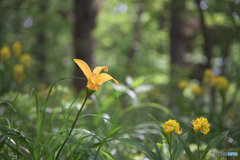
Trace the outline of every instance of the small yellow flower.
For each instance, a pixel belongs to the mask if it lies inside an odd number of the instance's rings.
[[[85,75],[88,80],[87,85],[86,87],[90,90],[94,91],[98,91],[99,90],[99,86],[103,84],[103,83],[107,81],[112,80],[118,85],[119,83],[118,81],[113,78],[113,77],[106,73],[99,73],[103,70],[106,72],[108,71],[108,68],[105,66],[99,66],[94,69],[93,72],[91,70],[87,63],[79,59],[74,59],[75,63],[78,65]]]
[[[17,64],[17,65],[14,66],[13,71],[13,77],[16,83],[17,82],[19,84],[23,82],[25,80],[25,76],[24,69],[22,65]]]
[[[8,46],[4,46],[1,50],[0,55],[0,60],[3,61],[8,61],[10,59],[11,55],[11,54],[10,50]]]
[[[187,85],[187,81],[183,80],[178,83],[178,87],[181,89],[184,89]]]
[[[14,66],[13,71],[15,73],[20,73],[24,72],[24,69],[22,65],[17,64],[17,65]]]
[[[199,117],[201,118],[197,118],[196,120],[192,120],[191,124],[192,123],[194,127],[193,129],[195,132],[196,133],[200,132],[206,135],[210,130],[210,124],[209,124],[207,119],[203,117]]]
[[[17,41],[15,41],[12,46],[13,52],[14,53],[16,57],[20,57],[20,56],[22,52],[22,47],[21,42]]]
[[[227,79],[223,76],[215,76],[212,81],[212,86],[213,86],[221,90],[228,90],[229,85]]]
[[[211,69],[206,69],[204,72],[204,76],[203,81],[206,83],[211,83],[211,81],[214,76],[214,75]]]
[[[26,64],[27,63],[31,60],[31,56],[28,54],[27,53],[23,54],[20,58],[20,62],[23,64]]]
[[[191,89],[193,93],[197,95],[201,95],[203,93],[202,88],[198,85],[193,85]]]
[[[176,120],[169,119],[169,120],[165,122],[162,126],[165,134],[167,134],[167,135],[174,131],[174,132],[178,134],[182,134],[182,129],[180,129],[180,126],[178,122],[176,122]]]

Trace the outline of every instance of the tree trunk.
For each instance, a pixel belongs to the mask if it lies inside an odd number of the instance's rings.
[[[205,22],[205,18],[203,12],[203,11],[200,6],[201,0],[197,0],[195,1],[196,3],[199,14],[200,23],[202,34],[204,40],[203,49],[204,55],[205,55],[207,59],[207,63],[205,65],[201,66],[200,67],[200,76],[202,80],[203,73],[205,69],[210,68],[211,68],[211,63],[212,55],[211,51],[210,40],[207,28]]]
[[[38,26],[37,26],[39,29],[41,25],[41,30],[38,31],[37,36],[36,48],[37,48],[35,52],[36,52],[36,58],[38,61],[38,68],[37,72],[38,80],[41,81],[45,80],[47,78],[43,78],[46,76],[44,65],[45,67],[46,55],[46,39],[47,39],[45,34],[45,30],[44,29],[46,28],[45,23],[46,23],[45,21],[41,19],[38,23]],[[40,5],[39,11],[43,16],[47,11],[47,3],[46,1],[42,1]]]
[[[172,0],[171,7],[171,17],[170,40],[170,53],[171,71],[173,74],[174,66],[179,66],[184,67],[186,64],[184,58],[186,51],[186,40],[184,31],[185,25],[184,19],[185,5],[185,0]]]
[[[74,58],[81,59],[87,63],[90,67],[91,68],[93,64],[93,39],[91,35],[92,30],[95,28],[95,21],[98,9],[96,0],[74,0],[74,6],[75,20],[73,38],[74,51],[75,55]],[[80,80],[78,79],[74,79],[73,83],[77,91],[79,91],[85,88],[86,84],[87,81]],[[82,72],[77,65],[75,65],[74,74],[76,77],[80,77],[85,78],[85,76]]]
[[[129,50],[127,54],[128,54],[128,60],[126,64],[127,68],[128,66],[129,72],[130,74],[134,73],[134,68],[132,66],[132,60],[133,60],[135,55],[138,51],[141,43],[141,16],[144,10],[144,3],[141,1],[135,3],[136,9],[136,18],[133,25],[132,29],[132,33],[133,39],[131,43],[130,42]]]
[[[136,52],[138,47],[141,40],[141,26],[140,22],[141,16],[144,10],[144,6],[143,2],[138,2],[135,4],[137,11],[136,15],[137,15],[135,22],[134,22],[132,31],[133,35],[133,40],[131,44],[130,49],[128,53],[129,61],[131,61],[131,60],[134,56]]]
[[[169,90],[173,90],[178,92],[180,91],[176,88],[177,80],[179,79],[178,76],[183,76],[175,73],[179,73],[179,67],[183,68],[186,64],[184,58],[186,51],[187,44],[184,31],[185,27],[184,16],[185,18],[185,0],[172,0],[171,3],[171,16],[170,21],[171,25],[170,32],[170,63],[171,67],[170,76]],[[169,91],[169,95],[170,101],[169,106],[171,107],[175,106],[175,102],[179,97],[174,96]],[[180,112],[177,109],[176,110],[176,112]],[[179,94],[176,95],[180,95],[180,92]]]

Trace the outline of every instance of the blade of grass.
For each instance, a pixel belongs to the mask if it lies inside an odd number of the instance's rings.
[[[160,151],[158,146],[149,138],[148,139],[153,146],[157,154],[158,158],[158,160],[162,160],[161,152]]]
[[[9,147],[16,153],[22,157],[24,159],[26,159],[22,152],[17,149],[12,142],[10,142],[6,141],[5,144]]]
[[[111,154],[106,152],[102,151],[100,152],[108,158],[108,159],[113,160],[114,160],[114,157],[110,155]]]
[[[13,105],[11,103],[5,102],[4,103],[8,106],[10,107],[6,107],[6,109],[15,114],[20,118],[22,118],[20,119],[24,121],[23,122],[27,129],[28,131],[28,125],[24,117],[22,117],[22,115],[18,112],[13,109]],[[10,123],[11,119],[10,121],[6,118],[4,118],[8,121],[9,127],[10,129],[11,127],[11,121]]]
[[[152,103],[142,103],[137,106],[138,107],[134,106],[128,107],[125,111],[125,113],[137,108],[143,108],[148,107],[149,108],[150,107],[162,110],[166,115],[169,115],[171,112],[171,115],[174,115],[174,113],[173,113],[166,107],[162,105],[156,103],[150,102]]]
[[[11,126],[11,128],[15,128],[13,126],[13,113],[14,111],[17,98],[18,98],[19,92],[18,92],[15,97],[13,101],[12,106],[11,118],[10,122]]]
[[[86,80],[86,78],[72,77],[68,77],[66,78],[62,78],[58,80],[53,83],[52,84],[50,87],[48,94],[46,98],[43,111],[42,118],[41,129],[41,133],[42,133],[44,126],[45,117],[46,111],[48,104],[50,96],[51,93],[53,88],[58,82],[68,79],[73,79],[71,78],[77,79]]]
[[[113,131],[111,131],[109,135],[104,138],[101,142],[98,148],[94,157],[94,160],[96,160],[96,159],[101,148],[104,144],[106,142],[107,142],[108,139],[113,136],[117,134],[115,133],[122,128],[120,127],[115,128]]]
[[[148,155],[148,157],[150,157],[154,160],[158,160],[158,156],[151,150],[147,147],[142,144],[137,142],[134,140],[126,138],[119,138],[115,140],[119,140],[119,141],[127,143],[133,145],[139,149],[144,152],[144,154]]]
[[[46,110],[48,105],[50,96],[54,86],[59,82],[65,80],[74,78],[75,79],[79,79],[86,80],[85,78],[73,77],[68,77],[66,78],[62,78],[58,80],[51,84],[50,89],[49,87],[49,91],[45,101],[43,110],[41,122],[40,133],[43,133],[44,125],[45,118],[46,114]],[[39,141],[43,142],[42,141],[42,134],[40,134],[40,136]],[[42,154],[41,152],[40,155]]]
[[[5,135],[1,135],[0,142],[0,153],[2,151],[4,144],[7,138]]]
[[[37,91],[34,87],[31,92],[31,95],[33,93],[35,100],[36,110],[37,118],[36,116],[37,124],[37,138],[36,140],[39,144],[40,140],[39,138],[40,138],[41,125],[40,110],[38,99],[38,96]]]
[[[60,109],[61,108],[57,109],[56,109],[51,117],[51,119],[49,127],[49,134],[52,130],[52,126],[53,126],[54,119],[57,113]]]

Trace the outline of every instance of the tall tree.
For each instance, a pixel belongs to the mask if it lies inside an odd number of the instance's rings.
[[[127,65],[129,69],[129,73],[131,74],[134,73],[134,67],[130,66],[132,65],[132,60],[133,60],[135,55],[138,51],[139,47],[141,44],[141,17],[144,10],[144,4],[142,0],[139,0],[135,2],[136,14],[136,18],[134,20],[132,28],[132,37],[133,35],[132,42],[130,44],[129,50],[127,54],[128,54],[128,58]]]
[[[74,49],[75,55],[74,53],[74,58],[78,58],[83,60],[87,63],[88,63],[91,68],[93,64],[93,39],[91,35],[92,30],[95,28],[95,23],[96,17],[98,10],[98,1],[96,0],[74,0],[74,8],[75,20],[73,36],[73,41]],[[78,80],[79,79],[74,79],[74,85],[77,91],[84,89],[86,85],[86,81]],[[80,77],[85,77],[81,70],[79,69],[77,65],[75,65],[74,74],[75,76]]]
[[[203,52],[205,56],[207,59],[207,63],[200,68],[200,77],[202,77],[203,71],[206,69],[211,67],[212,51],[211,53],[210,38],[208,32],[208,31],[205,21],[205,17],[203,11],[201,7],[201,0],[196,0],[195,3],[196,1],[197,9],[198,9],[200,25],[202,34],[204,41],[203,48]]]
[[[46,23],[44,19],[40,19],[38,22],[38,26],[39,32],[37,34],[36,44],[38,49],[35,52],[37,53],[36,57],[38,61],[39,66],[38,69],[38,76],[39,80],[43,80],[45,78],[42,78],[46,75],[45,70],[43,66],[45,66],[46,56],[46,54],[44,54],[46,51],[46,36],[45,32],[46,26],[44,24]],[[45,15],[47,11],[47,5],[46,1],[41,1],[39,9],[39,12],[43,15]],[[41,28],[39,27],[40,25],[41,27]]]
[[[184,61],[184,56],[186,52],[186,41],[184,32],[185,24],[184,20],[185,14],[185,0],[172,0],[171,3],[171,17],[170,21],[171,25],[170,32],[170,61],[173,67],[177,65],[181,66],[185,66],[186,64],[185,59]]]
[[[171,71],[170,76],[171,84],[169,89],[172,90],[176,90],[176,85],[173,84],[175,84],[177,79],[179,79],[175,77],[179,75],[175,73],[179,73],[178,70],[179,67],[184,67],[186,63],[184,58],[186,51],[187,44],[186,43],[185,32],[184,34],[185,24],[184,20],[185,14],[185,0],[172,0],[171,3],[171,13],[170,22],[171,26],[170,31],[170,61]],[[175,99],[179,99],[171,94],[169,94],[170,102],[169,106],[173,107],[174,105]]]
[[[132,31],[133,37],[133,39],[131,43],[130,48],[128,53],[129,61],[131,61],[135,54],[137,50],[137,46],[138,46],[141,40],[141,34],[140,36],[141,28],[141,23],[140,25],[141,16],[144,10],[144,3],[141,1],[136,2],[136,18],[134,22]]]

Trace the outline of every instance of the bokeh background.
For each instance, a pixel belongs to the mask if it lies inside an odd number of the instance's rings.
[[[32,88],[37,88],[40,105],[48,93],[50,85],[57,80],[68,77],[85,77],[77,65],[73,62],[73,58],[83,59],[92,69],[99,65],[106,65],[109,69],[109,73],[120,82],[119,87],[110,82],[101,86],[100,91],[95,93],[89,102],[88,108],[83,112],[114,119],[115,124],[110,127],[104,126],[105,122],[97,116],[89,117],[79,122],[79,126],[83,126],[88,130],[97,130],[99,134],[104,134],[114,126],[122,125],[129,129],[136,130],[155,135],[150,122],[151,120],[147,114],[151,113],[160,121],[164,121],[170,118],[175,118],[186,128],[191,129],[190,120],[199,116],[204,116],[208,118],[212,126],[213,136],[225,130],[231,130],[232,143],[228,143],[232,148],[239,147],[239,131],[240,97],[239,93],[240,77],[240,0],[220,0],[216,1],[206,0],[100,0],[74,0],[70,1],[60,0],[0,0],[0,47],[1,51],[0,62],[0,100],[12,102],[18,92],[17,111],[26,116],[31,123],[27,128],[33,131],[36,125],[35,116],[35,109],[32,103],[25,103],[31,98]],[[59,82],[52,93],[53,98],[49,101],[48,114],[52,116],[59,107],[67,107],[80,91],[84,90],[86,82],[74,78]],[[204,81],[204,72],[209,68],[215,76],[224,76],[227,82],[227,87],[221,89],[207,86]],[[7,117],[11,114],[5,107],[1,105],[0,114]],[[16,118],[16,126],[27,133],[26,128],[20,128],[24,121]],[[56,121],[56,129],[63,120],[59,112],[59,117]],[[197,85],[203,90],[199,92],[193,89]],[[187,83],[181,87],[178,83],[183,80]],[[102,131],[95,129],[101,125],[105,127]],[[124,152],[119,157],[130,157]],[[133,151],[133,155],[138,155],[137,151]],[[218,149],[224,148],[222,143]],[[119,151],[124,150],[120,146]]]

